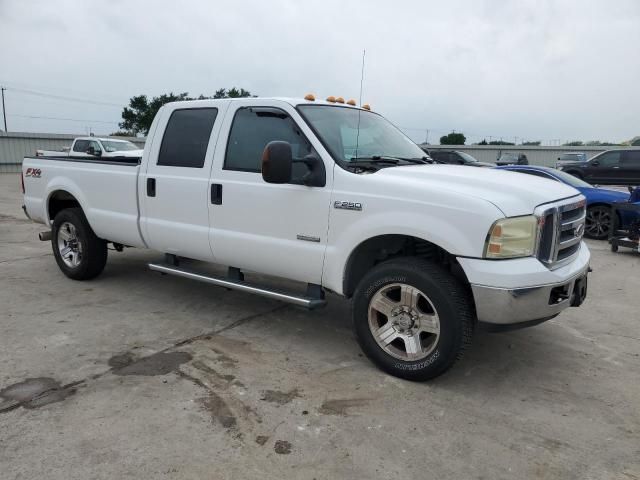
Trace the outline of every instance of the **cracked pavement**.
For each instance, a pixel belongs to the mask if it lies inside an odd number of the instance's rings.
[[[0,175],[0,471],[2,479],[242,478],[246,479],[317,478],[498,478],[640,479],[640,329],[639,324],[640,254],[610,253],[605,242],[591,242],[594,271],[586,304],[536,328],[501,334],[478,333],[465,358],[446,375],[429,383],[410,383],[380,373],[362,356],[349,327],[349,303],[330,295],[327,309],[309,312],[266,299],[150,272],[145,264],[161,257],[153,252],[129,249],[122,253],[110,252],[105,274],[91,282],[72,282],[59,273],[48,244],[37,241],[37,232],[43,229],[22,217],[18,175]]]

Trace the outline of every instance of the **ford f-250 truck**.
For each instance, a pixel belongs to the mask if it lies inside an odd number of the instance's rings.
[[[71,279],[84,280],[97,276],[106,267],[108,242],[120,250],[125,246],[147,248],[166,254],[163,261],[149,265],[151,270],[269,297],[312,309],[325,305],[325,290],[352,299],[352,321],[359,344],[370,359],[387,372],[406,379],[425,380],[443,373],[459,358],[470,342],[477,323],[502,328],[532,325],[554,317],[569,306],[580,306],[586,295],[590,253],[583,241],[585,200],[576,190],[564,184],[511,172],[427,164],[422,150],[380,115],[365,108],[307,99],[222,99],[171,103],[162,107],[153,121],[140,163],[109,159],[24,158],[23,171],[25,213],[33,220],[50,226],[40,239],[51,240],[54,256],[62,272]],[[307,292],[300,294],[246,281],[243,273],[250,271],[300,282]],[[179,262],[182,257],[228,266],[228,275],[214,276],[197,269],[198,262]]]

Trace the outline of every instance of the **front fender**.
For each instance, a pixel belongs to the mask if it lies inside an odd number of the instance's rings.
[[[343,294],[343,281],[350,256],[366,240],[383,235],[403,235],[415,237],[433,243],[453,255],[460,256],[481,257],[486,236],[492,223],[503,215],[496,207],[488,203],[483,203],[481,208],[476,208],[474,212],[452,208],[435,208],[430,213],[424,205],[412,205],[407,202],[403,209],[386,210],[381,208],[376,214],[345,210],[332,210],[330,217],[330,227],[323,274],[323,286],[339,294]]]

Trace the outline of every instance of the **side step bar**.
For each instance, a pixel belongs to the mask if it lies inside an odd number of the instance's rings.
[[[148,263],[150,270],[199,281],[226,288],[242,291],[289,303],[312,310],[317,308],[324,307],[327,303],[323,295],[321,297],[303,296],[291,294],[281,291],[263,288],[252,285],[242,280],[209,276],[184,269],[177,266],[161,264]]]

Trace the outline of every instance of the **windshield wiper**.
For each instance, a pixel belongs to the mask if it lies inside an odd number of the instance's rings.
[[[429,157],[423,156],[425,157],[415,158],[398,158],[401,160],[417,164],[429,164],[433,163],[433,160],[430,160]]]
[[[395,157],[382,156],[376,155],[361,157],[354,157],[349,160],[349,164],[356,163],[383,163],[398,164],[402,160]]]

